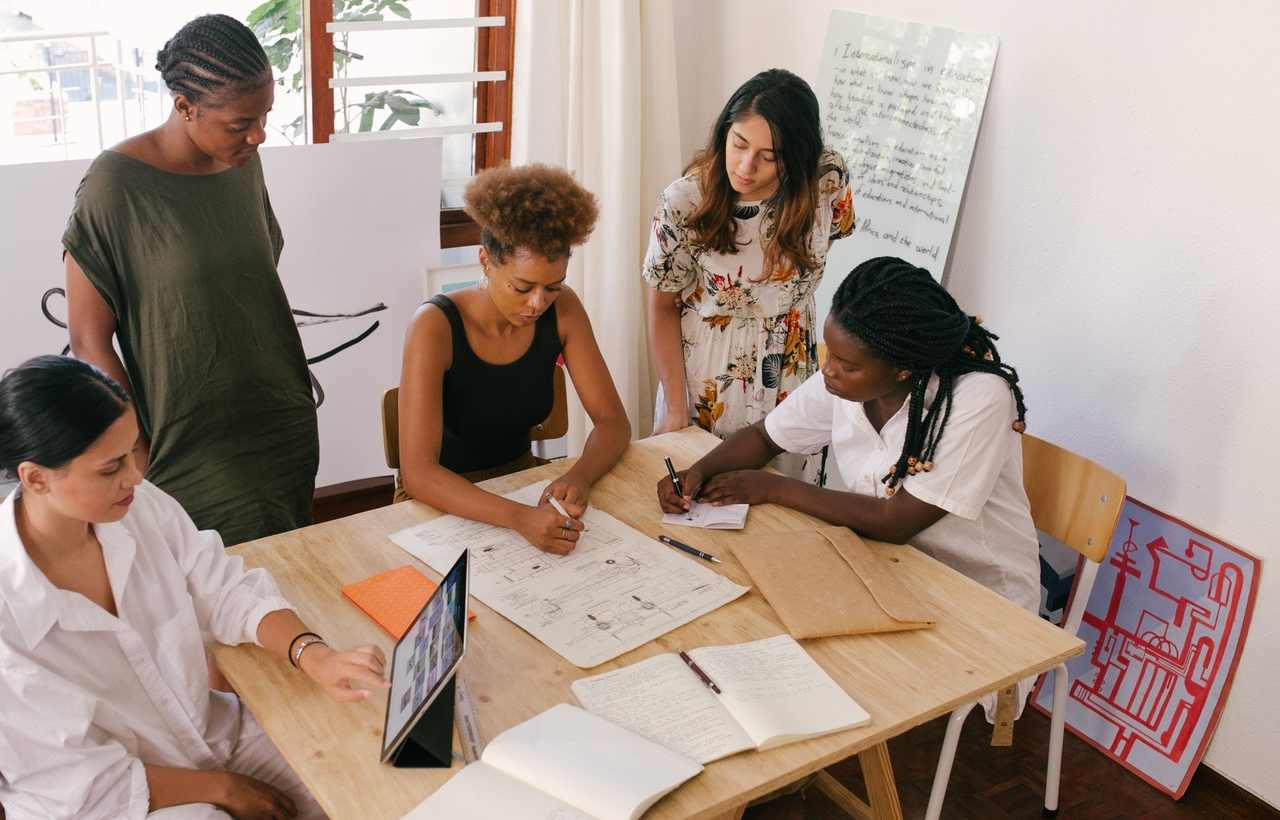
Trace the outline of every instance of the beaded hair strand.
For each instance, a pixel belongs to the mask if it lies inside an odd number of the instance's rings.
[[[1018,412],[1012,428],[1021,434],[1025,429],[1026,407],[1015,368],[1002,361],[994,342],[1000,337],[983,327],[981,318],[965,313],[948,292],[925,270],[893,257],[878,257],[858,265],[840,285],[833,300],[832,313],[839,325],[891,365],[912,372],[905,442],[897,462],[881,480],[886,484],[886,495],[892,496],[906,477],[931,470],[938,445],[950,418],[956,378],[966,373],[979,372],[1000,376],[1010,387]],[[938,390],[926,409],[926,391],[934,373],[939,379]]]
[[[208,94],[216,93],[226,88],[250,88],[262,83],[265,74],[269,81],[271,66],[265,51],[253,32],[241,22],[225,14],[212,14],[198,17],[182,27],[158,54],[157,68],[170,92],[183,94],[191,103],[198,103]]]

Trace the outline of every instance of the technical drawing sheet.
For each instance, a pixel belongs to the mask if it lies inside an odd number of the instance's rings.
[[[449,515],[391,534],[392,541],[442,574],[449,569],[464,548],[471,548],[471,593],[578,667],[590,668],[616,657],[741,596],[748,588],[735,584],[694,559],[666,547],[601,510],[589,507],[582,520],[587,527],[573,552],[563,557],[538,550],[515,531]],[[508,498],[524,504],[536,504],[547,482],[543,481],[508,494]]]

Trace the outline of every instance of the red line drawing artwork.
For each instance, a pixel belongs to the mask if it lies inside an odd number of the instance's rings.
[[[1088,645],[1085,653],[1068,664],[1070,678],[1065,721],[1069,729],[1156,788],[1176,798],[1181,797],[1208,744],[1230,686],[1252,614],[1259,559],[1131,498],[1127,500],[1085,611],[1079,635]],[[1046,714],[1052,706],[1052,687],[1045,676],[1038,685],[1032,702]]]

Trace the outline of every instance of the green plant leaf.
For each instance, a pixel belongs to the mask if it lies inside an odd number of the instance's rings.
[[[410,10],[399,2],[391,2],[386,5],[387,9],[404,19],[410,19],[412,15]]]

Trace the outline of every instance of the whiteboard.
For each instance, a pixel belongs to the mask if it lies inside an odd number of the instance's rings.
[[[440,140],[426,139],[271,148],[261,151],[270,196],[286,240],[279,271],[292,307],[318,313],[355,313],[381,303],[387,308],[362,317],[305,326],[299,329],[309,358],[354,338],[378,321],[378,328],[364,340],[312,368],[326,395],[319,413],[321,452],[318,486],[390,473],[382,458],[379,403],[383,390],[398,383],[402,346],[409,319],[423,297],[422,283],[427,269],[439,264]],[[4,279],[4,298],[0,300],[0,371],[36,355],[60,352],[67,343],[67,332],[46,320],[39,309],[42,293],[64,285],[60,241],[78,184],[91,161],[75,160],[0,167],[0,265]],[[49,306],[56,317],[65,319],[65,300],[53,296]]]
[[[930,271],[939,282],[943,277],[1000,42],[996,36],[844,11],[833,11],[829,19],[817,89],[826,144],[843,155],[850,169],[857,222],[855,235],[832,246],[817,297],[819,319],[824,319],[835,291],[848,272],[863,260],[879,256],[897,256]]]

